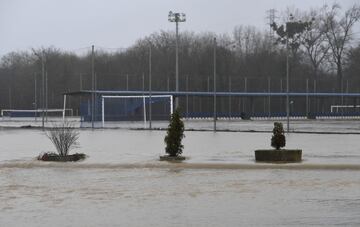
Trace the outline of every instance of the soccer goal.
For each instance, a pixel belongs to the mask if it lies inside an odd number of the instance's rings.
[[[360,111],[360,105],[331,105],[330,109],[331,113],[338,113],[342,111],[350,110],[355,111]]]
[[[102,127],[104,127],[106,121],[143,121],[145,127],[148,120],[162,120],[168,119],[173,112],[173,95],[156,95],[148,96],[150,95],[128,96],[112,96],[102,95],[101,98],[101,107]]]
[[[48,116],[59,117],[64,115],[64,111],[66,114],[66,115],[73,116],[73,109],[43,109],[31,109],[33,110],[25,109],[2,109],[1,112],[1,117],[10,117],[8,118],[17,117],[37,117],[41,116],[43,112]]]

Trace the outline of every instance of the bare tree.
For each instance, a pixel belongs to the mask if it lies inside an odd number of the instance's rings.
[[[302,17],[306,21],[312,21],[310,27],[304,31],[302,45],[313,69],[313,76],[315,80],[317,77],[319,68],[324,61],[324,60],[328,58],[329,54],[330,44],[325,40],[327,39],[325,30],[325,26],[322,19],[321,11],[317,10],[312,10],[308,13],[304,13]]]
[[[337,75],[338,81],[338,91],[342,92],[343,88],[343,69],[344,57],[346,53],[350,46],[350,43],[353,37],[352,30],[354,25],[360,18],[360,6],[355,4],[349,9],[345,13],[342,17],[339,14],[340,5],[334,4],[330,9],[325,6],[325,16],[323,17],[327,40],[330,46],[331,51],[332,61],[336,66]]]
[[[360,63],[359,65],[360,59],[360,44],[358,44],[357,47],[353,48],[350,51],[349,49],[349,53],[347,57],[347,64],[345,69],[346,73],[346,76],[352,79],[358,78],[360,74]],[[359,88],[359,87],[358,83],[357,85],[353,84]],[[357,91],[359,91],[358,88]]]
[[[74,148],[78,145],[77,141],[79,137],[79,133],[69,122],[65,122],[64,124],[59,127],[54,127],[50,129],[46,132],[46,135],[51,141],[54,145],[60,157],[61,156],[67,156],[70,150]]]
[[[240,57],[247,56],[248,56],[257,52],[261,49],[262,45],[264,42],[265,37],[263,33],[256,29],[256,27],[250,26],[245,26],[239,25],[241,26],[236,26],[233,31],[233,35],[234,43],[233,41],[235,51],[237,52]]]

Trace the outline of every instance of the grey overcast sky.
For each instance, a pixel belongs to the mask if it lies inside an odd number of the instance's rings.
[[[168,11],[185,12],[188,20],[180,25],[180,30],[185,30],[197,32],[210,31],[218,33],[231,33],[235,25],[253,25],[261,29],[267,29],[266,11],[271,8],[275,8],[279,12],[285,10],[287,6],[302,9],[308,9],[322,6],[326,3],[331,5],[335,0],[197,0],[0,0],[0,57],[11,51],[26,50],[33,48],[53,46],[65,50],[72,50],[93,45],[97,46],[114,48],[127,47],[133,44],[137,39],[161,30],[175,30],[175,25],[167,20]],[[345,9],[359,1],[357,0],[343,0],[337,1]],[[356,32],[359,32],[360,25],[356,25]]]

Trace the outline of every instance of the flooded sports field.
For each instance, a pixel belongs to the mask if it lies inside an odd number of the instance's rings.
[[[88,159],[77,163],[43,163],[35,159],[40,152],[56,150],[41,129],[4,128],[0,129],[0,226],[265,226],[293,225],[298,226],[330,226],[334,225],[360,226],[360,139],[358,121],[326,121],[296,122],[292,125],[293,129],[305,132],[287,134],[287,148],[301,148],[303,152],[303,162],[296,164],[270,164],[254,163],[254,149],[270,148],[271,128],[273,122],[259,121],[257,122],[223,122],[236,130],[253,130],[259,132],[233,132],[185,131],[183,155],[189,158],[182,163],[170,163],[158,161],[159,155],[164,154],[164,141],[165,131],[133,130],[125,129],[80,129],[80,146],[72,151],[87,153]],[[187,127],[199,128],[207,126],[211,130],[211,124],[187,122]]]

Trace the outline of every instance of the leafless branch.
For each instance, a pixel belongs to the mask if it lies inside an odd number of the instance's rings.
[[[57,151],[60,156],[67,156],[70,150],[76,147],[77,147],[78,143],[77,141],[79,137],[79,133],[69,122],[65,122],[64,124],[59,127],[54,127],[50,129],[46,132],[46,135],[51,141],[54,145]]]

